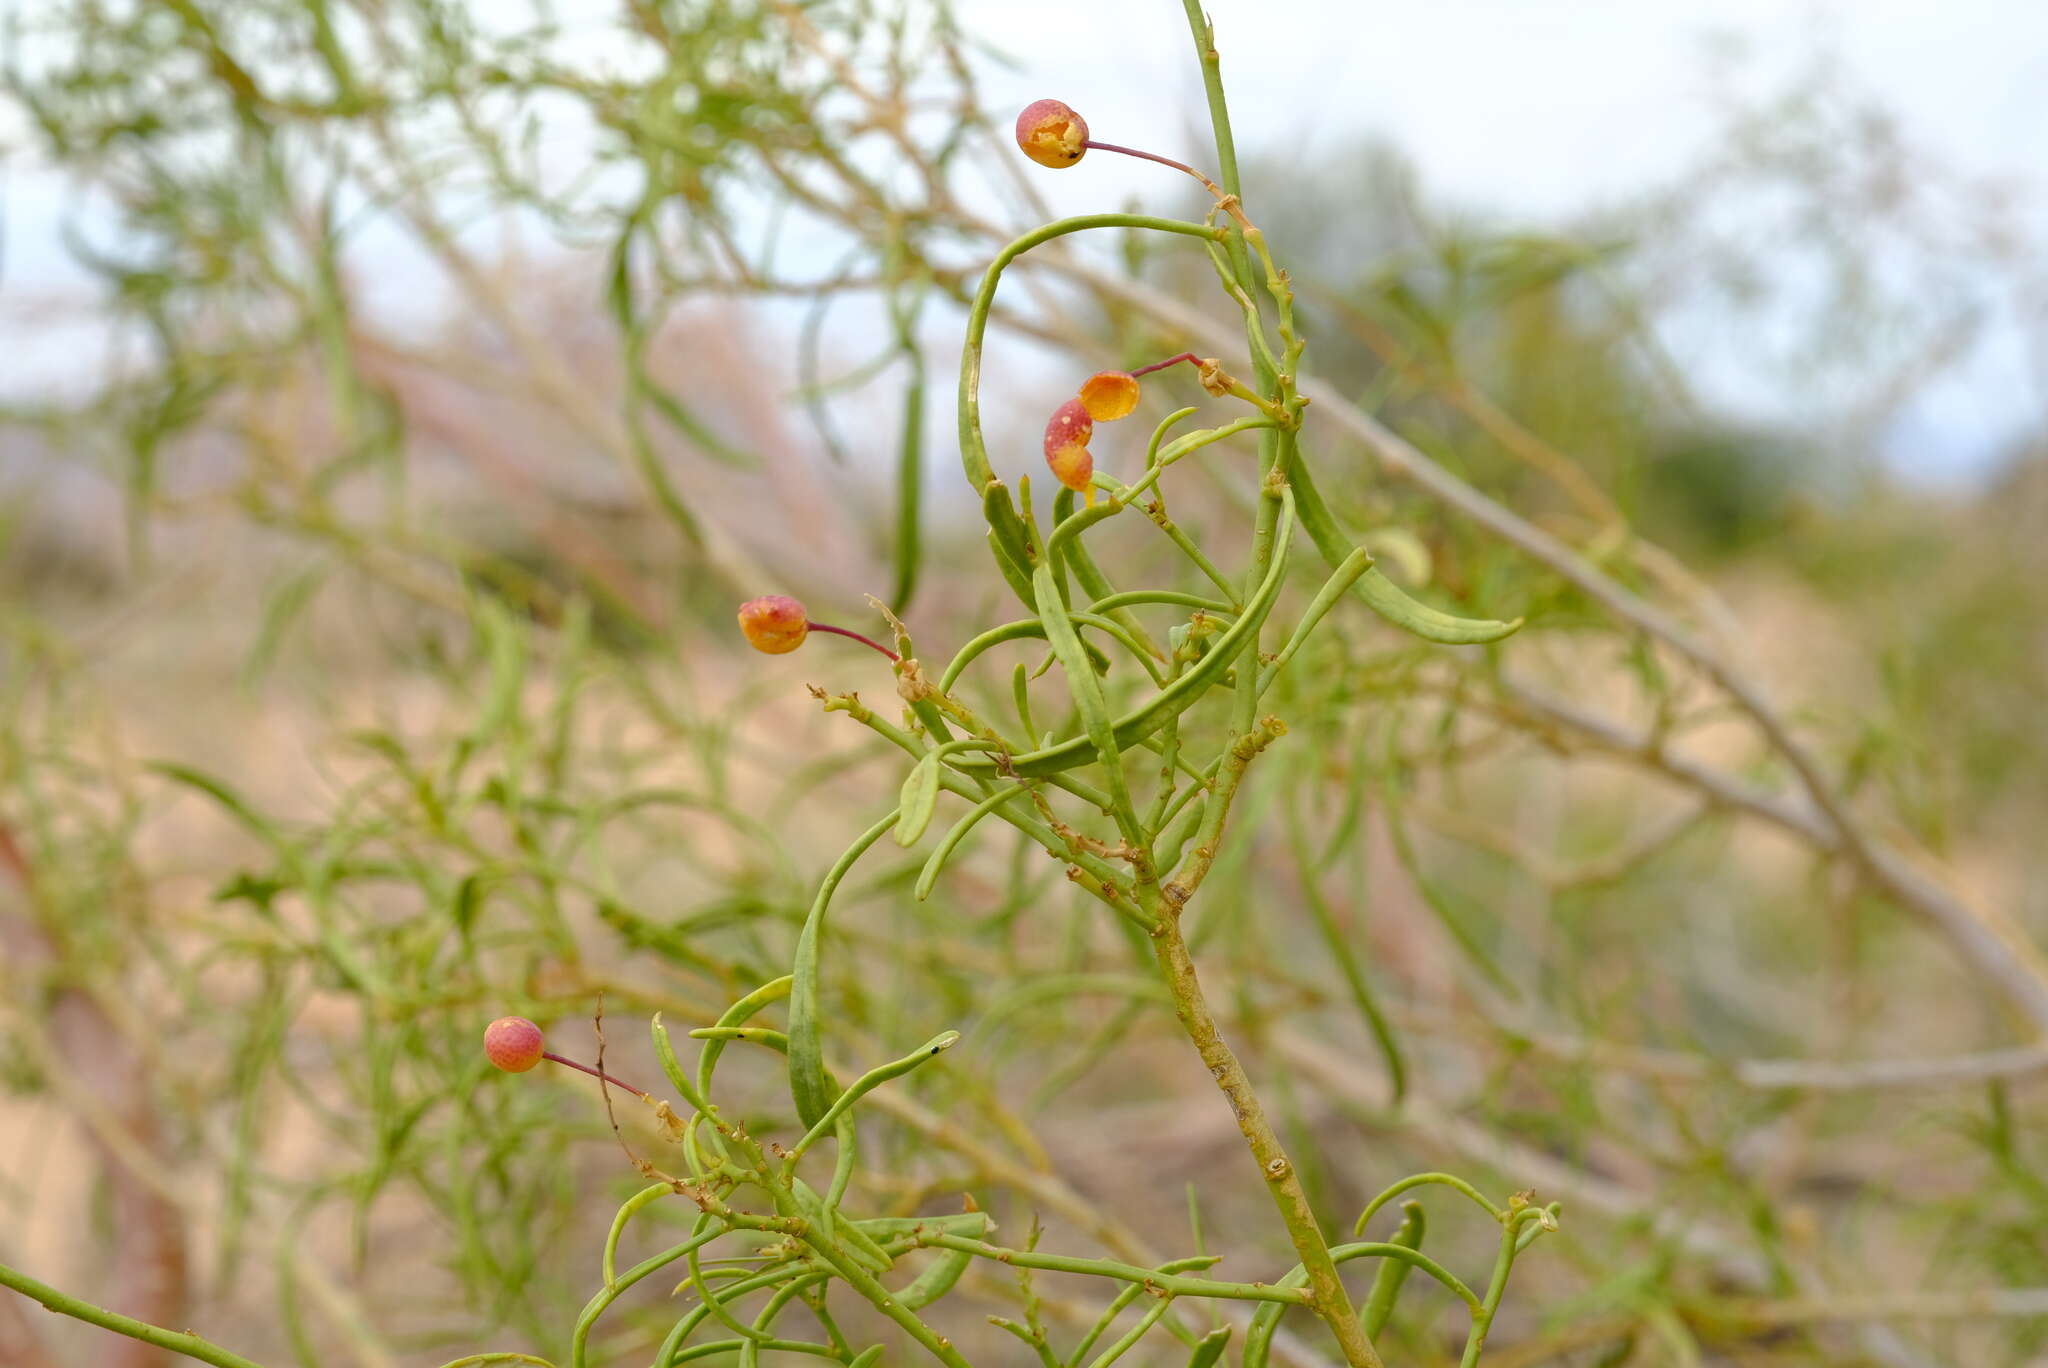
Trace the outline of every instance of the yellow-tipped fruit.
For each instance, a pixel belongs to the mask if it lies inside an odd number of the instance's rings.
[[[1135,410],[1140,398],[1140,385],[1133,374],[1121,371],[1103,371],[1089,378],[1080,388],[1078,399],[1090,418],[1097,422],[1113,421],[1126,417]]]
[[[738,610],[738,621],[747,640],[756,649],[767,654],[781,654],[793,651],[803,644],[811,628],[802,602],[786,595],[768,595],[749,600]]]
[[[1093,432],[1093,420],[1079,399],[1070,399],[1056,409],[1046,425],[1043,446],[1046,461],[1054,476],[1067,488],[1084,492],[1092,489],[1093,458],[1087,446]]]
[[[1089,134],[1085,120],[1069,106],[1059,100],[1041,99],[1030,104],[1018,116],[1015,132],[1017,143],[1026,156],[1040,165],[1056,169],[1074,165],[1084,155]]]

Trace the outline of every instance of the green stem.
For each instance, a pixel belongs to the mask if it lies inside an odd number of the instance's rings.
[[[5,1265],[0,1265],[0,1284],[41,1304],[46,1309],[219,1368],[261,1368],[263,1366],[189,1332],[173,1331],[109,1311],[43,1283]]]
[[[1131,502],[1152,486],[1169,466],[1196,450],[1245,431],[1269,429],[1278,426],[1271,418],[1263,416],[1243,417],[1217,428],[1200,430],[1177,439],[1150,461],[1144,475],[1134,484],[1125,489],[1116,491],[1114,496],[1121,502]]]
[[[1162,912],[1154,949],[1174,993],[1180,1021],[1231,1104],[1307,1273],[1316,1311],[1330,1329],[1351,1368],[1379,1368],[1381,1362],[1353,1309],[1295,1170],[1268,1122],[1245,1073],[1210,1017],[1179,923],[1179,909],[1214,859],[1216,840],[1243,769],[1271,731],[1256,722],[1260,688],[1256,626],[1238,677],[1232,729],[1237,738],[1206,812],[1190,876],[1168,886],[1179,898]],[[1222,181],[1227,195],[1241,195],[1241,184],[1217,52],[1199,0],[1183,0],[1201,68]],[[1284,543],[1293,522],[1269,499],[1262,499],[1255,518],[1254,555],[1248,585],[1257,583],[1271,565],[1284,562]],[[1266,430],[1260,440],[1260,476],[1264,489],[1285,478],[1294,464],[1293,431]],[[1260,392],[1284,404],[1287,388],[1270,362],[1255,313],[1248,310],[1246,324]],[[1247,300],[1254,291],[1249,253],[1241,230],[1223,237],[1234,277]]]
[[[836,888],[855,863],[898,819],[894,809],[867,829],[840,856],[821,883],[799,937],[792,970],[792,989],[789,1002],[789,1079],[796,1108],[807,1125],[825,1115],[835,1098],[835,1089],[823,1065],[818,973],[826,912]]]
[[[1364,1331],[1341,1280],[1296,1169],[1272,1127],[1242,1065],[1220,1033],[1205,998],[1174,909],[1161,908],[1160,928],[1154,939],[1155,954],[1174,998],[1176,1014],[1220,1090],[1224,1093],[1307,1275],[1312,1293],[1311,1307],[1328,1325],[1352,1368],[1381,1368],[1381,1361]]]
[[[1518,1232],[1514,1220],[1504,1221],[1502,1241],[1490,1282],[1479,1309],[1473,1313],[1472,1322],[1459,1368],[1476,1368],[1495,1314],[1501,1301],[1516,1253]]]
[[[1198,0],[1182,0],[1200,63],[1216,152],[1219,179],[1227,195],[1241,196],[1241,183],[1231,124],[1220,73],[1220,55],[1214,46],[1213,34]],[[1232,238],[1233,258],[1243,259],[1238,269],[1242,282],[1249,292],[1249,265],[1242,242]]]
[[[910,1072],[950,1047],[960,1039],[959,1031],[947,1030],[911,1054],[869,1071],[839,1095],[825,1113],[806,1133],[783,1161],[782,1174],[787,1179],[802,1157],[856,1101],[881,1084]]]
[[[1163,1295],[1271,1302],[1297,1306],[1308,1305],[1308,1296],[1301,1288],[1259,1283],[1239,1283],[1195,1277],[1108,1259],[1057,1255],[1001,1246],[966,1237],[942,1233],[920,1238],[920,1243],[936,1247],[959,1250],[1008,1266],[1109,1278],[1134,1283]]]
[[[812,1243],[812,1237],[806,1240],[820,1259],[829,1264],[855,1291],[898,1325],[947,1368],[972,1368],[947,1339],[939,1335],[877,1280],[838,1249],[822,1241]]]

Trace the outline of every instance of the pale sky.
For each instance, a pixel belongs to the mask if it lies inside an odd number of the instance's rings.
[[[2010,186],[2044,262],[2048,262],[2048,0],[1865,0],[1812,3],[1749,0],[1216,0],[1210,3],[1240,146],[1339,146],[1364,134],[1385,137],[1414,160],[1431,202],[1484,212],[1494,224],[1542,227],[1674,176],[1704,151],[1717,128],[1710,49],[1739,51],[1737,90],[1759,97],[1783,91],[1820,60],[1832,62],[1848,88],[1892,111],[1909,140],[1951,175]],[[1111,0],[1054,7],[1003,0],[960,0],[964,22],[1024,64],[1023,71],[989,71],[984,87],[997,109],[1052,95],[1081,108],[1097,138],[1214,159],[1184,139],[1205,117],[1182,7],[1167,0]],[[1977,353],[1918,397],[1886,444],[1889,459],[1938,483],[1975,477],[2006,452],[2017,433],[2039,429],[2048,400],[2048,365],[2040,336],[2009,316],[1993,321]],[[1106,158],[1063,171],[1048,192],[1062,213],[1120,198],[1130,165]],[[1735,374],[1707,376],[1706,391],[1740,406],[1746,382]],[[1786,417],[1760,401],[1757,417]],[[2008,316],[2032,307],[2014,299]]]
[[[1881,94],[1922,138],[1974,170],[2039,180],[2048,173],[2048,0],[1860,0],[1856,3],[1793,3],[1775,0],[1216,0],[1210,5],[1240,138],[1382,134],[1410,151],[1434,186],[1494,208],[1563,211],[1654,177],[1710,131],[1703,52],[1712,35],[1729,35],[1749,47],[1762,76],[1785,75],[1823,50],[1837,55],[1858,86]],[[1027,65],[1025,73],[991,72],[985,81],[991,96],[1051,95],[1085,107],[1098,137],[1148,146],[1177,137],[1188,112],[1202,109],[1181,8],[1169,0],[1111,0],[1055,7],[1013,0],[960,0],[965,22]]]
[[[1397,144],[1417,165],[1431,200],[1484,212],[1494,223],[1540,227],[1668,177],[1702,151],[1716,126],[1705,54],[1717,35],[1748,52],[1744,89],[1774,92],[1822,55],[1833,58],[1854,90],[1881,97],[1914,141],[1955,174],[2010,182],[2030,213],[2031,234],[2048,260],[2048,0],[1867,0],[1812,3],[1742,0],[1212,0],[1241,147],[1305,144],[1305,156],[1373,134]],[[1051,6],[1040,0],[958,0],[964,24],[1022,64],[1016,72],[989,65],[982,75],[990,109],[1002,112],[1047,94],[1081,107],[1098,138],[1198,156],[1184,139],[1204,116],[1182,9],[1170,0],[1107,0]],[[1907,423],[1922,459],[1964,478],[2002,451],[2014,432],[2041,420],[2048,359],[2028,351],[2015,326],[1923,399]],[[16,160],[0,179],[0,291],[47,290],[77,283],[56,233],[67,200],[59,177]],[[1098,157],[1040,182],[1061,212],[1122,202],[1132,191],[1131,163]],[[0,341],[16,362],[0,385],[13,394],[43,373],[10,325]]]

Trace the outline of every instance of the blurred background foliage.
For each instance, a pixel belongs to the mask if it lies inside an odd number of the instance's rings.
[[[508,1011],[583,1037],[603,995],[617,1070],[645,1078],[644,1015],[700,1024],[783,965],[822,866],[893,795],[897,762],[804,697],[803,682],[888,698],[881,668],[824,640],[789,661],[742,652],[729,613],[741,597],[786,590],[841,621],[882,595],[926,642],[963,642],[1002,602],[949,439],[961,302],[995,248],[1046,212],[975,76],[995,55],[934,5],[633,1],[599,10],[418,0],[67,0],[14,14],[5,77],[22,145],[73,179],[72,248],[96,289],[59,300],[7,279],[10,337],[79,348],[62,385],[11,404],[0,446],[0,1257],[104,1302],[279,1363],[416,1365],[478,1347],[556,1349],[590,1287],[610,1210],[635,1183],[584,1080],[486,1077],[477,1032]],[[1333,1228],[1400,1172],[1442,1166],[1565,1202],[1566,1234],[1525,1266],[1489,1364],[2027,1364],[2048,1345],[2041,1029],[1818,809],[1776,742],[1697,661],[1392,467],[1365,427],[1334,421],[1309,433],[1332,506],[1411,590],[1448,609],[1530,620],[1500,648],[1427,648],[1347,609],[1282,692],[1293,733],[1256,767],[1196,950]],[[1737,661],[1826,770],[1855,829],[1934,881],[2031,974],[2048,922],[2040,833],[2048,819],[2048,434],[2022,440],[1984,486],[1932,491],[1875,454],[1897,413],[1968,347],[1992,300],[2039,297],[2038,249],[1854,91],[1824,82],[1738,108],[1704,164],[1543,232],[1435,204],[1422,170],[1378,143],[1306,167],[1241,108],[1248,201],[1298,278],[1315,376],[1349,406]],[[836,913],[835,1005],[868,1065],[947,1026],[968,1032],[960,1051],[893,1094],[867,1201],[909,1213],[974,1195],[1012,1235],[1143,1259],[1227,1249],[1226,1276],[1281,1270],[1231,1126],[1124,941],[1068,891],[1060,866],[985,830],[925,903],[910,896],[921,854],[867,868]],[[1166,247],[1047,250],[998,309],[987,388],[995,460],[1008,479],[1035,467],[1039,401],[1094,367],[1198,349],[1207,263]],[[1784,423],[1734,413],[1695,386],[1692,346],[1755,349],[1806,402]],[[1175,519],[1226,544],[1248,511],[1243,452],[1212,448],[1172,486]],[[161,1362],[0,1300],[0,1359],[24,1364]],[[1390,1360],[1450,1362],[1454,1306],[1412,1290],[1387,1333]],[[638,1362],[667,1323],[658,1296],[617,1322],[601,1361]],[[947,1332],[994,1363],[1016,1351],[958,1308]],[[759,1070],[749,1126],[787,1126],[773,1069]],[[1486,1234],[1442,1223],[1440,1258],[1483,1259]],[[1017,1289],[974,1273],[969,1306],[1003,1312]],[[1199,201],[1134,179],[1130,201],[1167,213]],[[1373,1043],[1371,1011],[1391,1021],[1406,1093]],[[1132,580],[1171,564],[1133,540]]]

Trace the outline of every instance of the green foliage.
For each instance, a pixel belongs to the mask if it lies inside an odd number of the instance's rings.
[[[567,10],[185,1],[32,14],[9,79],[44,149],[115,207],[120,233],[79,245],[134,356],[80,409],[14,415],[126,491],[135,560],[72,578],[55,530],[10,510],[0,566],[0,1079],[79,1120],[111,1210],[93,1302],[116,1302],[128,1248],[162,1234],[209,1271],[154,1315],[277,1363],[998,1362],[1171,1364],[1902,1361],[1889,1321],[1955,1362],[2037,1353],[2036,1045],[2006,1043],[2040,979],[2026,936],[1921,875],[1895,830],[1945,852],[2005,842],[2042,806],[2022,717],[2038,684],[2028,520],[1893,505],[1852,524],[1794,500],[1806,436],[1752,435],[1675,393],[1626,272],[1648,247],[1620,231],[1539,234],[1445,221],[1405,170],[1282,179],[1288,156],[1237,158],[1207,23],[1188,5],[1219,182],[1167,203],[1168,168],[1132,162],[1131,208],[1015,229],[986,187],[1016,155],[971,88],[971,46],[942,10],[846,4],[628,4],[595,32]],[[1092,488],[1033,501],[1034,379],[1001,352],[1013,334],[1056,344],[1062,376],[1194,350],[1146,379],[1150,443],[1105,427]],[[1719,599],[1660,542],[1822,602],[1856,633],[1780,714],[1729,627],[1784,605]],[[729,604],[776,583],[841,612],[887,588],[894,668],[827,636],[743,674]],[[810,473],[745,408],[766,351],[716,299],[804,297],[790,395],[845,470]],[[487,1072],[475,1035],[507,1011],[539,1018],[561,1050],[595,1016],[599,1066],[667,1094]],[[964,338],[957,417],[965,494],[929,487],[925,402],[939,329]],[[368,298],[415,263],[453,297],[455,328],[390,325]],[[59,1310],[217,1362],[242,1361],[4,1269],[10,1286]],[[543,239],[560,263],[478,240],[482,221]],[[883,320],[851,355],[828,324],[842,305]],[[31,1181],[1,1172],[0,1202],[33,1211]],[[539,146],[569,129],[575,174]]]

